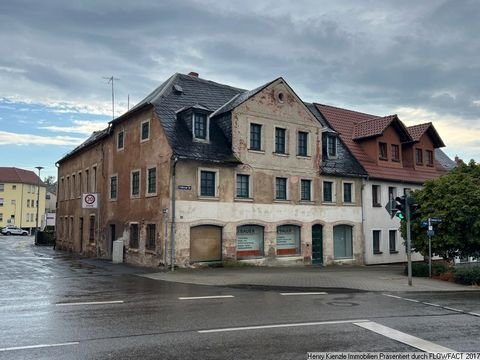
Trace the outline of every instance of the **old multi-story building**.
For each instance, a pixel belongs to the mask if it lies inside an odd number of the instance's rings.
[[[409,127],[405,126],[396,115],[381,117],[325,105],[315,104],[329,126],[339,133],[340,138],[365,170],[368,175],[363,181],[362,190],[364,245],[364,258],[366,264],[390,263],[406,261],[406,252],[404,242],[399,232],[399,219],[390,217],[384,207],[391,198],[404,195],[406,191],[420,188],[426,180],[438,177],[454,167],[455,163],[439,149],[445,145],[432,124],[428,123]],[[422,260],[420,254],[414,253],[413,260]]]
[[[37,208],[39,213],[39,227],[42,227],[45,210],[45,200],[46,186],[33,171],[26,170],[13,167],[0,167],[0,227],[12,225],[30,230],[35,228],[37,217]],[[39,199],[38,208],[37,205],[37,199]]]
[[[281,77],[253,90],[246,91],[199,78],[195,72],[188,75],[175,74],[127,113],[110,122],[108,128],[93,134],[90,138],[59,161],[58,186],[57,247],[89,255],[111,257],[113,240],[124,240],[126,262],[156,266],[167,262],[169,253],[173,251],[176,263],[183,266],[193,263],[233,259],[264,264],[291,263],[363,263],[362,204],[362,179],[366,174],[365,170],[335,131],[327,125],[317,107],[304,103]],[[98,193],[98,208],[82,208],[82,193]]]

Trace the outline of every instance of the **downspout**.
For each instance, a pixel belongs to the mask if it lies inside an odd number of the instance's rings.
[[[176,203],[176,167],[179,160],[177,156],[173,157],[172,180],[172,210],[171,233],[171,270],[173,273],[175,265],[175,235]]]

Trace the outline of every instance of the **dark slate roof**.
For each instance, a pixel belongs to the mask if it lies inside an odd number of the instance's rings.
[[[177,119],[177,111],[195,106],[205,108],[211,111],[215,111],[236,96],[246,91],[244,90],[202,79],[194,76],[179,74],[177,73],[164,83],[145,99],[141,103],[149,102],[154,106],[154,110],[160,121],[175,155],[181,158],[196,160],[218,162],[239,162],[235,157],[226,135],[214,120],[210,120],[210,139],[209,143],[194,141],[191,131],[184,121]],[[179,92],[173,89],[175,85],[180,86],[183,91]]]
[[[322,156],[321,173],[325,175],[338,176],[364,177],[368,175],[359,162],[357,161],[340,137],[336,137],[338,141],[337,146],[337,157],[335,158],[329,159],[327,155],[326,143],[326,139],[323,135],[322,140]],[[315,106],[315,104],[304,102],[306,106],[322,125],[322,133],[337,134],[337,132],[330,127],[325,119]]]
[[[276,81],[283,78],[280,77],[256,88],[252,90],[245,91],[235,96],[212,114],[212,116],[218,116],[224,113],[229,112],[243,103]]]
[[[454,169],[457,165],[453,160],[449,158],[447,154],[440,149],[438,148],[434,150],[435,154],[435,158],[445,169],[449,170],[449,171]]]
[[[36,185],[40,184],[40,186],[44,187],[46,186],[44,182],[40,180],[38,176],[35,172],[28,170],[21,169],[13,167],[0,167],[0,182],[7,183],[15,183]]]
[[[102,130],[93,132],[90,137],[59,160],[58,163],[59,163],[68,158],[74,154],[83,150],[96,143],[107,136],[108,136],[110,127],[108,127]]]

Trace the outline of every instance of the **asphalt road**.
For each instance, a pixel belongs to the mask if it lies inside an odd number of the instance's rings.
[[[307,352],[368,351],[372,352],[409,351],[480,351],[480,292],[426,293],[412,293],[350,292],[330,290],[325,294],[315,294],[283,295],[281,290],[246,289],[192,285],[158,281],[139,276],[151,270],[84,259],[48,248],[33,246],[33,238],[0,236],[0,359],[307,359]],[[190,299],[190,297],[222,296],[217,298]]]

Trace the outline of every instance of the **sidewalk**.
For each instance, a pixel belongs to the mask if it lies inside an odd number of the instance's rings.
[[[443,291],[480,291],[480,287],[467,286],[435,279],[413,277],[412,286],[408,286],[407,276],[403,275],[404,266],[394,265],[381,265],[379,266],[338,266],[322,268],[318,267],[289,268],[283,267],[258,267],[224,268],[179,269],[174,272],[160,272],[140,275],[151,279],[167,281],[202,285],[229,286],[274,287],[311,289],[326,289],[331,288],[367,291],[403,292],[410,291],[420,292]]]

